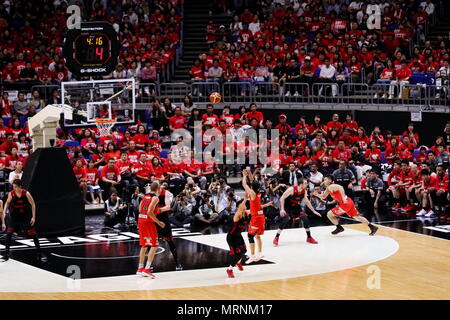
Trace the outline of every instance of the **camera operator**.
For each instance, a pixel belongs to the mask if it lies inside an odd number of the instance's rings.
[[[279,183],[278,179],[272,179],[269,183],[269,185],[267,189],[267,201],[273,203],[273,206],[268,206],[270,207],[265,208],[265,214],[267,219],[272,221],[277,217],[279,216],[280,200],[281,196],[287,188],[287,186],[288,185]]]
[[[198,210],[194,217],[198,222],[202,222],[206,224],[210,224],[215,223],[218,221],[218,215],[214,210],[214,205],[211,199],[211,195],[207,193],[205,193],[200,197],[199,202]]]
[[[117,189],[112,188],[110,197],[106,200],[105,205],[105,214],[104,225],[108,227],[112,228],[118,224],[122,224],[125,222],[126,214],[126,205],[121,198],[118,197]]]
[[[187,177],[187,182],[183,191],[182,190],[182,194],[186,196],[188,202],[194,206],[197,204],[197,198],[202,192],[202,191],[199,186],[197,186],[193,179],[191,177]]]
[[[377,171],[373,169],[369,171],[366,181],[365,188],[363,189],[364,193],[364,198],[366,205],[365,207],[369,210],[373,210],[373,212],[378,220],[380,220],[378,214],[380,205],[385,202],[383,194],[384,187],[384,183],[378,176]]]
[[[321,186],[319,185],[315,185],[311,193],[311,197],[310,201],[314,209],[321,214],[322,217],[326,217],[327,208],[327,204],[331,204],[331,201],[327,203],[327,201],[322,199],[322,198],[316,196],[316,194],[320,194],[322,193]],[[307,212],[310,212],[309,208],[305,208]]]
[[[237,208],[237,203],[241,198],[235,195],[233,190],[228,190],[225,197],[223,197],[217,206],[218,208],[219,222],[223,221],[227,222],[233,217],[236,212]]]
[[[193,219],[192,215],[193,205],[187,201],[187,197],[181,194],[176,196],[175,200],[172,204],[171,209],[172,213],[169,217],[170,223],[176,227],[182,228],[183,227],[189,227]]]

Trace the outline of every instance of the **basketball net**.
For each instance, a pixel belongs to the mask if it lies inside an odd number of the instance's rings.
[[[108,119],[100,118],[96,118],[95,121],[95,123],[99,131],[100,136],[108,136],[111,134],[111,130],[116,122],[116,120],[114,119]]]

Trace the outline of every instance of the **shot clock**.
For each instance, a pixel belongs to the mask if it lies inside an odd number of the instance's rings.
[[[113,71],[117,64],[119,49],[119,44],[116,32],[110,24],[105,22],[82,22],[80,29],[71,29],[67,31],[63,49],[63,53],[68,69],[76,75],[85,77],[107,75]]]

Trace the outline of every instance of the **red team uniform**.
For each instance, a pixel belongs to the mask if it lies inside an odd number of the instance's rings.
[[[154,247],[159,246],[158,238],[158,234],[155,222],[148,216],[148,210],[153,198],[157,196],[153,194],[145,195],[141,202],[139,209],[139,213],[138,226],[140,238],[140,246],[145,247]],[[157,205],[154,212],[155,216],[160,213],[158,205]]]
[[[334,208],[331,210],[335,215],[339,216],[346,213],[347,214],[352,217],[358,216],[359,214],[358,210],[357,210],[353,201],[353,200],[345,195],[343,199],[341,192],[339,190],[332,192],[330,191],[329,193],[332,198],[337,201],[339,205]]]
[[[251,235],[262,235],[264,234],[265,226],[265,218],[263,210],[261,206],[261,195],[262,194],[258,193],[255,198],[254,200],[250,200],[250,209],[251,219],[249,224],[248,233]]]

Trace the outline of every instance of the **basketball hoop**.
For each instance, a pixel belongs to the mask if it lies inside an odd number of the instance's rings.
[[[95,121],[95,123],[99,131],[100,136],[108,136],[111,134],[111,130],[114,125],[115,125],[116,121],[115,119],[108,119],[100,118],[96,118]]]

